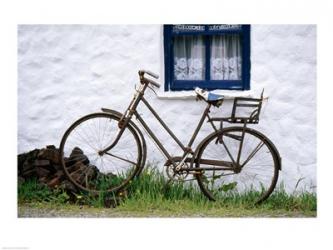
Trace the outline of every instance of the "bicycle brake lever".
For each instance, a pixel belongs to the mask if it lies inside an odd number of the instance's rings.
[[[157,94],[154,89],[150,86],[148,84],[148,88],[152,90],[155,94],[157,97]]]

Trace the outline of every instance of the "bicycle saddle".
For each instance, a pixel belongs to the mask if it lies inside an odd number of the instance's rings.
[[[223,95],[220,95],[212,93],[208,91],[202,89],[198,87],[195,88],[195,93],[198,95],[196,96],[215,106],[220,106],[222,104],[224,97]]]

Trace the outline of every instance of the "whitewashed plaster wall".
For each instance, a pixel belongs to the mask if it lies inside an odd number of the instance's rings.
[[[122,111],[126,108],[134,90],[134,85],[137,81],[137,71],[141,68],[149,69],[162,75],[161,83],[163,84],[163,34],[162,25],[21,25],[18,28],[18,152],[20,153],[51,144],[58,145],[65,130],[74,120],[88,113],[98,111],[102,106]],[[282,157],[283,169],[279,177],[287,187],[289,191],[293,191],[297,182],[301,179],[297,190],[315,190],[316,185],[316,25],[251,25],[251,93],[256,97],[264,87],[269,99],[264,105],[260,123],[255,127],[268,135],[277,146]],[[197,123],[205,104],[194,100],[167,100],[157,97],[151,92],[147,91],[147,98],[178,136],[186,143]],[[179,150],[166,133],[159,131],[159,125],[149,114],[146,109],[140,109],[143,116],[166,146],[176,154]],[[162,167],[165,160],[147,137],[149,161],[153,161]],[[230,111],[230,101],[226,101],[224,114],[228,115]],[[212,131],[207,125],[198,140]],[[221,109],[214,108],[213,113],[221,115]]]

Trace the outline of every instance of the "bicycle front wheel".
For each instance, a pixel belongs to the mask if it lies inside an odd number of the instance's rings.
[[[85,191],[96,193],[103,192],[115,192],[124,188],[140,169],[142,157],[142,150],[139,138],[134,128],[129,123],[117,143],[111,150],[103,154],[100,153],[114,142],[120,130],[118,126],[119,117],[108,113],[95,113],[83,117],[77,121],[65,132],[60,145],[61,160],[64,172],[70,181],[77,187]]]
[[[211,200],[218,200],[227,197],[238,197],[242,196],[250,202],[260,203],[269,197],[276,185],[279,171],[279,154],[270,140],[259,132],[250,128],[236,127],[228,127],[220,131],[212,134],[205,139],[198,151],[196,167],[201,169],[200,174],[196,175],[199,185],[203,193]],[[214,162],[227,162],[230,166],[224,167],[214,165]],[[211,158],[213,163],[208,163]],[[243,143],[242,141],[243,131],[244,132]],[[211,168],[211,170],[203,170],[206,169]],[[241,152],[239,150],[241,145]]]

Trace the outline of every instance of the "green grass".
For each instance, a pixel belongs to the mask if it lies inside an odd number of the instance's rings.
[[[59,188],[57,189],[51,189],[49,188],[45,185],[41,184],[35,179],[32,179],[28,180],[23,183],[18,184],[18,202],[19,204],[23,203],[40,202],[46,202],[64,204],[70,201],[70,196],[63,190]]]
[[[122,191],[117,194],[102,194],[98,196],[93,196],[81,193],[73,195],[69,195],[64,191],[60,189],[51,190],[45,186],[38,184],[36,180],[27,181],[18,187],[18,199],[19,205],[24,206],[24,204],[38,204],[45,207],[49,206],[67,208],[71,211],[75,210],[79,205],[84,207],[86,211],[97,209],[103,209],[108,200],[111,206],[117,204],[116,208],[108,209],[106,213],[109,217],[116,216],[134,216],[145,217],[149,216],[158,217],[191,217],[195,216],[224,217],[241,217],[245,216],[274,217],[315,217],[317,208],[316,202],[317,198],[315,193],[303,192],[296,194],[289,194],[284,190],[283,186],[278,187],[269,198],[263,203],[259,205],[254,205],[252,201],[254,193],[250,191],[245,193],[225,192],[217,202],[211,202],[204,196],[198,188],[195,182],[177,183],[168,184],[166,179],[162,173],[151,167],[147,167],[142,173],[140,177],[132,181],[127,189]]]

